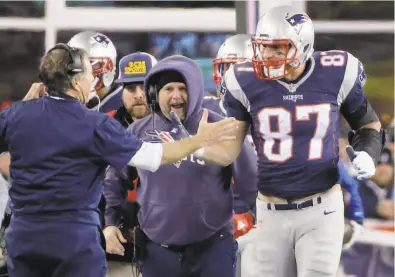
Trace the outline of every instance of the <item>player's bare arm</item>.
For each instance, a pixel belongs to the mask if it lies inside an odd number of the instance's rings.
[[[221,165],[229,165],[237,158],[240,152],[242,144],[246,136],[250,123],[250,116],[247,110],[249,104],[248,100],[245,96],[244,92],[239,85],[238,81],[236,78],[234,70],[234,65],[231,65],[224,75],[224,79],[221,88],[221,93],[224,98],[224,104],[228,113],[228,116],[234,116],[238,121],[239,127],[236,134],[236,140],[223,142],[205,149],[203,158],[209,162]]]
[[[236,139],[229,141],[224,141],[214,145],[204,148],[204,153],[202,157],[205,160],[210,163],[217,164],[222,166],[226,166],[232,163],[238,156],[240,152],[242,144],[246,136],[249,125],[247,122],[241,121],[237,121],[238,127],[235,131],[235,135]]]
[[[189,154],[194,152],[200,148],[210,148],[213,144],[220,143],[232,143],[236,137],[236,133],[239,128],[238,123],[234,118],[227,118],[218,122],[212,123],[207,123],[208,112],[205,108],[202,118],[200,122],[198,131],[196,135],[192,137],[184,139],[180,141],[164,144],[163,147],[162,165],[166,164],[170,164]]]
[[[163,146],[163,154],[162,158],[161,165],[169,164],[173,163],[194,152],[200,148],[210,148],[210,146],[218,142],[221,143],[231,143],[236,137],[234,131],[238,129],[237,124],[234,118],[226,118],[226,119],[219,121],[215,123],[206,123],[200,125],[198,132],[195,136],[181,140],[181,141],[166,143]],[[206,113],[206,119],[207,121],[207,110]]]
[[[194,152],[194,155],[200,159],[202,159],[209,163],[218,165],[223,166],[227,166],[233,162],[238,156],[240,152],[246,133],[248,123],[243,121],[239,121],[235,120],[236,127],[231,133],[231,139],[221,141],[216,144],[207,145],[201,148]],[[170,119],[175,127],[179,128],[183,135],[182,134],[183,139],[192,137],[189,133],[185,128],[179,118],[173,111],[170,115]],[[198,134],[207,123],[203,116],[201,122],[200,120]],[[218,135],[221,129],[212,129],[213,135]],[[219,122],[227,122],[223,120]]]
[[[204,109],[202,118],[199,124],[199,128],[196,135],[178,141],[161,144],[157,143],[150,143],[144,142],[139,150],[128,163],[129,165],[155,172],[159,167],[161,165],[171,164],[193,153],[199,149],[208,147],[215,144],[228,141],[229,142],[236,139],[235,132],[239,128],[238,123],[234,118],[227,118],[214,123],[207,123],[208,111]]]

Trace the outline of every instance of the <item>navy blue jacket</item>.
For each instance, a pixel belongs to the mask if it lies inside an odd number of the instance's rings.
[[[11,155],[10,176],[12,184],[9,192],[11,200],[11,206],[14,216],[33,216],[45,218],[46,221],[51,220],[77,222],[99,225],[100,221],[97,208],[102,194],[104,173],[106,166],[111,165],[117,168],[123,168],[140,148],[142,142],[127,132],[118,122],[107,115],[89,110],[76,99],[64,94],[62,98],[46,96],[25,102],[20,101],[15,103],[0,114],[0,151],[9,151]]]

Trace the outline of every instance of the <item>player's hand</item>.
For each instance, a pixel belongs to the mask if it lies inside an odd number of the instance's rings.
[[[28,92],[23,99],[23,101],[25,101],[39,98],[39,97],[43,96],[46,91],[46,88],[44,84],[43,83],[37,82],[38,83],[33,83],[31,87]]]
[[[244,214],[235,214],[232,219],[232,220],[234,227],[235,232],[234,233],[234,238],[237,239],[237,238],[246,234],[253,228],[254,228],[253,220],[254,220],[251,214],[247,213],[242,213]]]
[[[374,176],[376,171],[376,167],[373,160],[369,154],[367,152],[363,151],[354,151],[353,147],[349,145],[347,146],[346,147],[346,151],[352,164],[357,171],[357,179],[360,180],[365,180],[369,179]]]
[[[103,233],[105,238],[106,244],[106,252],[110,254],[114,254],[124,256],[125,249],[122,244],[122,243],[126,243],[127,241],[122,234],[120,230],[120,229],[115,226],[108,226],[104,228]]]
[[[202,142],[202,147],[205,146],[214,145],[219,142],[232,140],[236,140],[236,131],[239,127],[239,125],[235,118],[230,117],[214,123],[207,123],[208,114],[208,110],[203,108],[203,115],[200,121],[198,130],[196,135]]]
[[[349,249],[355,242],[358,237],[362,234],[363,230],[363,226],[355,221],[353,220],[346,220],[345,225],[344,235],[343,240],[343,249]]]

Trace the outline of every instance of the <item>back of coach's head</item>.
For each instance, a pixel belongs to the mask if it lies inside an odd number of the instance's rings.
[[[39,75],[41,80],[47,88],[48,94],[54,96],[61,96],[61,94],[67,94],[79,100],[83,103],[87,101],[93,80],[92,69],[89,59],[88,53],[81,49],[77,48],[73,48],[64,44],[59,44],[50,50],[42,57],[39,69]]]

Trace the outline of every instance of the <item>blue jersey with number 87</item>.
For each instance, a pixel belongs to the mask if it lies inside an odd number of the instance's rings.
[[[314,52],[307,63],[305,72],[300,78],[292,83],[282,80],[270,81],[258,79],[254,73],[250,61],[234,64],[227,72],[224,77],[223,89],[225,94],[224,99],[224,105],[228,115],[251,124],[252,135],[258,156],[259,183],[258,188],[261,193],[289,199],[299,198],[325,191],[334,185],[338,179],[337,163],[338,159],[338,142],[340,127],[340,113],[349,113],[363,105],[365,97],[363,88],[366,78],[362,65],[359,60],[349,53],[342,51]]]

